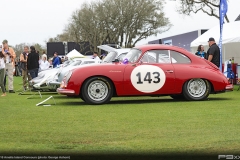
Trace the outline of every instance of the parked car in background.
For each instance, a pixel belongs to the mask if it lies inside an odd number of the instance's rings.
[[[77,66],[82,64],[82,61],[83,59],[92,60],[88,58],[75,58],[68,61],[67,61],[61,65],[59,67],[47,70],[40,72],[39,71],[38,77],[37,77],[33,79],[29,82],[32,87],[33,85],[33,89],[46,89],[55,90],[51,88],[50,89],[48,85],[47,87],[46,81],[47,83],[49,79],[53,79],[54,78],[56,74],[60,73],[62,70],[63,69],[68,67]]]
[[[77,68],[82,67],[82,65],[97,64],[99,64],[103,61],[94,59],[87,58],[83,58],[79,60],[75,63],[73,63],[73,64],[63,68],[57,72],[54,76],[49,77],[46,81],[46,88],[50,88],[48,89],[56,91],[57,88],[61,86],[60,85],[64,77],[69,71]]]
[[[85,60],[85,64],[89,63],[89,64],[94,62],[95,63],[113,63],[111,62],[117,59],[117,60],[122,61],[124,56],[126,55],[129,50],[130,52],[130,48],[122,48],[118,49],[111,47],[107,45],[102,45],[97,47],[107,52],[109,52],[106,57],[105,57],[103,61],[97,60],[99,61],[89,61]],[[51,77],[48,79],[46,85],[47,83],[48,88],[51,88],[51,90],[56,90],[60,85],[64,77],[70,70],[75,69],[82,66],[77,65],[76,66],[68,67],[65,68],[61,70],[59,70],[57,74],[53,77]],[[91,59],[91,56],[90,57]]]

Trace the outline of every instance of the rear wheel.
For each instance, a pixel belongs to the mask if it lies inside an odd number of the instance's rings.
[[[184,97],[188,100],[205,100],[209,95],[211,91],[211,87],[208,81],[206,80],[201,79],[197,78],[199,79],[192,79],[186,82],[183,87],[183,93]]]
[[[91,104],[101,104],[108,103],[112,97],[113,95],[113,86],[111,81],[106,78],[102,77],[93,77],[89,79],[83,84],[82,91],[81,89],[82,96],[86,103]]]

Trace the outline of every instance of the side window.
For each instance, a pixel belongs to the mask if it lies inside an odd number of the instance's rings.
[[[169,52],[168,50],[157,50],[157,57],[158,63],[171,63]]]
[[[150,50],[149,52],[148,50],[148,54],[149,62],[152,63],[171,63],[169,54],[168,50]]]
[[[186,64],[191,63],[191,61],[188,57],[181,53],[174,51],[172,51],[171,49],[170,54],[172,58],[172,63]]]
[[[144,55],[141,60],[143,63],[156,63],[156,53],[151,51],[147,51]]]
[[[151,51],[147,51],[142,58],[141,62],[142,61],[144,63],[171,63],[169,56],[169,51],[167,50],[149,50]]]

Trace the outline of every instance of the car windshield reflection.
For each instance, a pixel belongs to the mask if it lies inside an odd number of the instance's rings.
[[[109,52],[105,58],[104,58],[103,62],[105,63],[109,63],[113,61],[114,61],[117,56],[117,53],[115,52]]]
[[[139,50],[134,48],[132,49],[131,49],[123,59],[123,60],[126,59],[129,61],[127,62],[133,63],[137,61],[141,55],[143,53]]]

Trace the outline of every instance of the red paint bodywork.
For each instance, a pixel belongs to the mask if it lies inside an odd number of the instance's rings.
[[[233,86],[229,85],[227,78],[217,69],[208,64],[206,61],[182,48],[177,47],[173,46],[163,45],[142,45],[144,46],[134,47],[142,51],[142,54],[139,58],[136,63],[123,64],[119,63],[103,64],[83,66],[78,68],[74,70],[66,88],[64,89],[58,89],[58,93],[68,95],[80,95],[81,88],[86,79],[96,76],[101,76],[106,77],[112,81],[115,88],[117,96],[129,96],[152,95],[161,95],[178,94],[182,93],[182,88],[185,82],[191,79],[196,78],[200,78],[208,80],[212,86],[212,93],[224,92],[224,91],[233,89]],[[151,93],[144,93],[137,90],[134,87],[131,83],[130,76],[133,69],[139,65],[155,65],[163,69],[166,75],[166,81],[163,87],[159,90],[155,92]],[[171,50],[179,52],[191,59],[191,64],[179,64],[175,63],[167,64],[142,64],[138,63],[146,51],[155,49],[162,50]],[[173,73],[167,73],[166,70],[173,70]],[[69,93],[66,92],[68,89]]]

